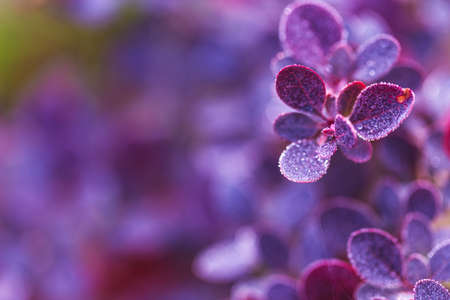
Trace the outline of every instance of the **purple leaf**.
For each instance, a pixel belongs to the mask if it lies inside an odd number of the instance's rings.
[[[259,236],[259,246],[260,256],[263,261],[265,265],[272,269],[281,269],[287,266],[289,252],[286,244],[279,237],[272,233],[266,232],[262,232]]]
[[[414,300],[450,300],[450,293],[446,288],[436,281],[429,279],[423,279],[416,283],[414,290]]]
[[[377,297],[390,299],[390,297],[393,293],[393,291],[391,290],[386,290],[379,287],[373,286],[369,284],[365,283],[364,283],[359,286],[355,292],[355,300],[372,300],[372,299]]]
[[[276,78],[276,90],[278,95],[283,102],[292,108],[309,113],[314,113],[320,115],[324,104],[326,94],[325,91],[325,84],[318,74],[312,70],[304,66],[292,65],[284,68],[279,72]]]
[[[406,208],[408,212],[417,212],[421,213],[430,219],[433,219],[438,213],[441,207],[441,200],[439,192],[431,183],[424,181],[417,181],[413,183],[407,198]]]
[[[356,203],[355,201],[344,198],[334,201],[324,210],[320,214],[319,218],[321,227],[323,231],[323,235],[328,249],[334,256],[341,256],[345,255],[347,241],[352,232],[358,229],[375,226],[375,218],[369,207],[361,203]]]
[[[271,63],[271,69],[272,73],[276,76],[280,71],[282,69],[287,66],[297,64],[297,63],[295,59],[287,55],[282,51],[278,53],[272,58]]]
[[[358,137],[354,146],[350,148],[345,147],[341,147],[341,150],[344,156],[348,159],[354,162],[359,163],[364,163],[370,160],[372,156],[372,146],[370,142],[365,141]]]
[[[373,198],[372,200],[376,210],[381,217],[384,227],[392,231],[396,231],[397,227],[398,227],[403,213],[401,201],[397,191],[397,187],[394,183],[389,180],[384,180],[377,184],[373,193]]]
[[[352,125],[348,119],[343,117],[342,115],[338,114],[336,117],[334,125],[335,125],[335,134],[336,140],[338,145],[345,148],[351,148],[356,144],[357,138],[356,132]]]
[[[339,43],[333,47],[330,51],[330,53],[328,61],[331,69],[330,70],[331,77],[335,80],[339,80],[348,78],[352,70],[353,65],[355,58],[353,51],[349,45],[345,43]]]
[[[299,141],[291,144],[284,150],[279,159],[279,165],[281,173],[288,179],[295,182],[313,182],[319,180],[326,172],[329,166],[330,161],[329,157],[327,158],[319,157],[318,152],[319,146],[315,141],[309,140],[299,140]]]
[[[450,281],[450,239],[449,239],[442,242],[433,248],[433,250],[429,253],[430,271],[431,269],[432,278],[441,281]]]
[[[404,277],[413,287],[416,282],[429,276],[429,271],[426,258],[419,254],[415,253],[410,255],[406,261],[404,267]]]
[[[307,267],[302,278],[304,295],[305,294],[307,300],[321,300],[325,299],[342,300],[351,300],[355,290],[360,281],[352,267],[352,266],[345,262],[335,259],[329,259],[327,260],[321,260],[314,263]]]
[[[199,254],[194,261],[193,268],[194,273],[200,278],[209,282],[228,282],[246,274],[258,263],[258,256],[257,237],[255,232],[251,229],[245,228],[237,232],[234,240],[225,241],[213,245]]]
[[[279,35],[281,43],[285,52],[303,62],[309,61],[314,65],[318,65],[324,62],[324,58],[331,47],[342,38],[342,19],[332,7],[324,3],[304,2],[295,2],[286,7],[281,17],[279,31]]]
[[[266,294],[266,300],[300,300],[299,296],[299,292],[298,292],[294,282],[283,278],[276,278],[270,280],[273,282],[268,283],[267,293]]]
[[[397,40],[392,36],[384,34],[380,34],[369,40],[359,47],[356,59],[356,69],[353,75],[355,79],[369,83],[374,81],[378,78],[388,73],[399,57],[400,51],[400,46]]]
[[[336,102],[336,98],[335,96],[331,94],[327,94],[325,102],[325,110],[324,115],[330,120],[334,120],[335,117],[337,112]]]
[[[424,76],[421,70],[413,65],[399,65],[393,67],[386,75],[379,79],[379,81],[393,83],[403,87],[409,88],[413,90],[417,90],[421,87],[424,77]]]
[[[383,83],[377,83],[369,86],[363,90],[357,98],[356,102],[349,120],[353,123],[359,136],[364,140],[371,141],[381,139],[399,127],[409,114],[412,109],[414,101],[414,93],[409,89],[403,89],[399,86],[393,84]]]
[[[399,247],[395,238],[383,231],[375,228],[369,229],[361,229],[352,233],[348,242],[348,246],[347,250],[350,261],[360,276],[368,282],[373,285],[385,288],[394,288],[402,286],[401,273],[402,275],[402,259]]]
[[[346,85],[341,91],[338,96],[337,101],[337,108],[338,112],[344,116],[349,116],[351,113],[358,96],[361,92],[366,86],[363,82],[358,81],[354,81]]]
[[[433,241],[433,237],[429,225],[429,223],[426,217],[419,213],[408,213],[405,218],[402,231],[402,238],[404,254],[416,253],[427,254],[431,249]]]
[[[300,139],[310,138],[314,136],[321,128],[319,124],[314,120],[307,116],[303,114],[294,112],[289,112],[291,113],[282,114],[275,120],[274,127],[275,132],[280,136],[290,141],[294,142]]]
[[[332,137],[328,137],[319,147],[317,151],[317,155],[322,158],[331,158],[332,155],[336,152],[337,148],[336,139]]]

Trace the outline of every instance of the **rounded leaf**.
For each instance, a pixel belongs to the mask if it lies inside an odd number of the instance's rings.
[[[294,2],[286,7],[280,19],[279,35],[281,43],[285,52],[295,57],[302,62],[308,61],[314,65],[318,65],[323,62],[325,56],[331,47],[342,38],[342,20],[338,13],[330,6],[324,3],[310,2]]]
[[[446,123],[448,124],[447,125],[445,129],[443,141],[443,146],[445,151],[449,158],[450,158],[450,121]]]
[[[413,65],[397,65],[392,68],[386,75],[379,79],[379,81],[387,82],[396,84],[400,86],[414,90],[418,90],[421,86],[424,79],[424,76],[421,70],[417,67]]]
[[[243,275],[247,274],[258,262],[258,250],[256,233],[250,229],[244,228],[237,232],[234,239],[218,243],[211,246],[199,254],[194,261],[193,268],[194,273],[200,278],[209,282],[226,282],[234,280]]]
[[[425,257],[420,254],[415,253],[408,257],[405,263],[404,268],[404,278],[410,285],[414,286],[416,282],[429,276],[429,271],[427,262]]]
[[[276,279],[272,279],[267,288],[266,296],[266,300],[300,300],[299,293],[294,283],[286,279],[278,278]]]
[[[395,183],[387,179],[385,179],[377,184],[373,193],[372,194],[373,196],[372,200],[376,210],[381,217],[382,222],[384,227],[392,231],[396,231],[399,226],[403,213],[402,203],[398,191],[398,189]]]
[[[337,112],[336,102],[336,98],[335,96],[331,94],[327,94],[324,106],[325,108],[325,109],[324,115],[330,120],[334,120],[335,117]]]
[[[354,78],[368,83],[374,81],[378,78],[388,73],[398,59],[400,52],[400,45],[394,37],[386,34],[380,34],[369,40],[359,47],[356,57],[356,64],[353,76]]]
[[[310,138],[317,134],[321,127],[316,121],[305,115],[300,113],[293,112],[280,115],[274,122],[274,129],[277,134],[282,137],[290,141],[294,142],[300,139]]]
[[[348,199],[338,199],[332,203],[320,213],[319,218],[320,224],[323,231],[323,235],[328,249],[334,256],[341,256],[345,255],[346,247],[349,236],[354,231],[358,229],[375,226],[375,222],[373,214],[368,206]]]
[[[358,96],[361,92],[366,86],[363,82],[358,81],[354,81],[346,85],[341,91],[338,96],[337,101],[337,108],[338,112],[344,116],[349,116],[353,109],[355,103]]]
[[[414,289],[414,300],[450,300],[450,294],[448,290],[438,282],[430,279],[424,279],[417,282]]]
[[[332,155],[337,151],[337,147],[336,140],[334,137],[328,137],[324,143],[319,146],[319,148],[317,151],[319,157],[326,158],[331,158]]]
[[[404,254],[416,253],[427,254],[431,250],[433,242],[433,236],[429,226],[429,223],[426,217],[419,213],[409,213],[405,218],[403,225],[402,234],[402,238]]]
[[[291,144],[284,150],[279,159],[279,165],[281,173],[288,179],[295,182],[313,182],[319,180],[326,172],[329,166],[330,161],[330,157],[324,158],[319,156],[318,153],[319,146],[314,140],[299,140],[299,141]]]
[[[439,192],[434,185],[426,181],[415,181],[411,186],[407,199],[406,208],[408,212],[417,212],[421,213],[429,219],[433,219],[438,214],[442,204],[442,200]]]
[[[261,232],[259,235],[259,246],[260,256],[265,265],[272,269],[281,269],[287,266],[289,251],[287,245],[279,237],[272,233],[268,232]]]
[[[317,73],[307,67],[298,65],[292,65],[284,68],[279,72],[276,78],[276,91],[281,100],[289,106],[298,110],[320,115],[324,104],[326,94],[325,85],[323,81]]]
[[[354,145],[350,148],[341,146],[341,151],[346,158],[356,163],[364,163],[370,160],[372,156],[373,149],[371,143],[363,140],[361,138],[357,138],[355,145]]]
[[[321,260],[314,263],[307,267],[302,278],[303,286],[303,291],[307,300],[321,300],[325,299],[342,300],[352,300],[352,296],[360,281],[357,275],[351,266],[346,262],[335,259],[330,259],[326,260]]]
[[[399,86],[387,83],[377,83],[369,86],[362,91],[357,98],[350,119],[360,137],[365,140],[370,141],[381,139],[399,127],[401,123],[405,120],[411,111],[414,101],[414,93],[409,89],[403,89]]]
[[[429,261],[432,278],[441,281],[450,281],[450,239],[449,239],[442,242],[435,246],[429,254]]]
[[[401,273],[402,275],[402,258],[400,249],[395,238],[381,230],[372,228],[370,229],[361,229],[352,233],[348,242],[348,246],[347,250],[350,261],[360,276],[372,285],[387,288],[394,288],[402,286]]]
[[[355,57],[351,48],[348,44],[344,43],[339,43],[333,47],[330,51],[329,59],[328,60],[330,68],[330,74],[332,78],[336,80],[340,80],[345,79],[349,77],[352,70]]]
[[[348,119],[343,117],[342,115],[338,114],[335,119],[335,134],[336,140],[338,145],[345,148],[351,148],[356,144],[357,140],[357,135],[355,130],[353,126]]]

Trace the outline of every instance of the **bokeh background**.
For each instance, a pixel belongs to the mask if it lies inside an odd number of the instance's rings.
[[[434,181],[447,190],[445,201],[450,201],[449,160],[444,153],[440,138],[450,109],[450,3],[445,0],[417,0],[329,1],[344,17],[350,40],[357,44],[379,32],[389,32],[401,41],[403,58],[416,61],[424,71],[425,79],[417,99],[422,122],[410,122],[409,131],[403,128],[383,142],[376,142],[374,158],[368,163],[358,166],[337,154],[327,175],[318,184],[302,185],[290,183],[280,175],[276,160],[286,144],[272,132],[272,122],[279,113],[287,110],[274,95],[271,60],[280,49],[278,34],[279,17],[288,0],[2,0],[0,7],[0,300],[69,300],[73,299],[118,300],[179,300],[228,299],[231,283],[211,284],[195,276],[192,267],[195,256],[211,243],[230,237],[242,226],[287,228],[299,222],[316,204],[316,200],[346,195],[366,202],[375,183],[387,176],[403,183],[426,176],[422,168],[432,168]]]

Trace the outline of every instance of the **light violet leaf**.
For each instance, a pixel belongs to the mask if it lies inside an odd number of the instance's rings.
[[[414,289],[414,300],[450,300],[450,294],[448,290],[438,282],[430,279],[424,279],[417,282]]]
[[[286,278],[279,276],[272,276],[268,281],[267,285],[266,300],[300,300],[299,293],[296,286],[295,282]]]
[[[402,256],[396,239],[386,232],[373,228],[367,228],[358,230],[352,233],[349,239],[347,249],[349,260],[358,273],[364,280],[372,285],[387,288],[396,288],[402,286]]]
[[[337,101],[337,109],[340,114],[344,116],[349,116],[351,113],[358,96],[361,92],[366,86],[363,82],[358,81],[354,81],[346,85],[341,91],[338,96]]]
[[[354,79],[369,83],[374,81],[378,78],[388,73],[398,59],[400,52],[400,45],[394,37],[386,34],[380,34],[361,45],[357,53],[355,70],[353,75]]]
[[[425,257],[417,253],[413,253],[415,254],[410,255],[406,261],[404,265],[404,277],[407,282],[412,286],[414,286],[416,282],[429,276],[429,272],[428,263]]]
[[[430,267],[432,278],[441,281],[450,281],[450,239],[448,239],[443,241],[434,247],[429,254],[429,259]]]
[[[280,20],[279,35],[282,46],[285,52],[303,62],[307,61],[316,66],[323,63],[326,55],[332,46],[342,38],[343,27],[341,18],[335,9],[325,3],[309,2],[295,2],[287,6],[283,12]]]
[[[342,147],[347,148],[351,148],[356,144],[357,140],[357,135],[355,130],[353,126],[350,121],[346,118],[345,119],[342,115],[338,114],[335,119],[335,135],[337,144]]]
[[[303,274],[301,282],[303,282],[303,291],[307,300],[320,300],[324,299],[345,300],[351,299],[351,297],[360,282],[360,280],[350,264],[336,259],[328,259],[326,260],[320,260],[307,267]]]
[[[405,218],[403,225],[403,228],[401,233],[404,253],[405,254],[417,253],[426,254],[431,250],[433,242],[433,236],[429,224],[429,220],[424,216],[420,213],[408,213]]]
[[[361,138],[357,138],[356,142],[354,146],[350,148],[344,147],[341,146],[341,151],[346,158],[356,163],[364,163],[370,160],[371,159],[373,150],[370,142],[362,140]]]
[[[274,131],[280,136],[292,142],[302,139],[310,138],[317,134],[321,128],[320,124],[308,116],[303,114],[294,112],[291,112],[280,115],[275,121],[274,124]]]
[[[292,143],[284,150],[279,159],[279,165],[281,173],[288,179],[295,182],[313,182],[319,180],[326,172],[329,166],[330,158],[324,158],[319,156],[318,153],[319,146],[314,140],[299,140],[298,142]]]
[[[411,111],[414,103],[414,93],[409,89],[403,89],[399,86],[387,83],[377,83],[369,86],[362,91],[358,96],[351,115],[350,120],[353,124],[359,136],[366,141],[371,141],[381,139],[399,127],[401,123],[405,120]]]
[[[372,300],[372,299],[377,297],[382,298],[391,299],[391,297],[394,293],[394,291],[389,289],[385,289],[378,287],[366,283],[362,283],[364,284],[359,285],[355,292],[354,296],[355,300]]]
[[[237,232],[234,239],[218,243],[211,246],[199,254],[194,261],[193,266],[193,272],[200,278],[208,282],[228,282],[236,279],[248,273],[259,261],[258,253],[257,236],[255,232],[249,228],[243,228]]]
[[[436,217],[440,210],[442,206],[442,201],[441,196],[439,192],[433,184],[427,181],[419,180],[412,183],[409,189],[409,192],[407,196],[406,209],[409,212],[417,212],[421,213],[425,216],[431,220]]]
[[[276,78],[276,91],[280,99],[289,106],[300,111],[321,115],[322,110],[324,103],[326,94],[324,82],[318,74],[311,69],[304,66],[296,65],[292,65],[284,68],[279,72]]]
[[[318,156],[321,158],[331,158],[333,154],[337,151],[337,146],[336,139],[333,137],[328,137],[319,147],[317,151]]]

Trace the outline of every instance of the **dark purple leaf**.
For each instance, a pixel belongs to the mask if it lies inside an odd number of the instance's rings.
[[[416,283],[414,290],[414,300],[450,300],[450,294],[448,290],[438,282],[430,279],[423,279]]]
[[[318,156],[322,158],[331,158],[332,155],[336,152],[337,148],[336,139],[333,137],[328,137],[325,142],[322,143],[319,147],[317,151]]]
[[[330,73],[332,78],[336,80],[340,80],[348,78],[352,70],[353,65],[355,58],[353,51],[349,45],[345,43],[339,43],[333,47],[330,51],[329,59],[328,60],[330,67]]]
[[[357,98],[350,119],[354,126],[359,136],[363,139],[369,141],[381,139],[399,127],[409,114],[412,109],[414,101],[414,93],[409,89],[403,89],[399,86],[393,84],[383,83],[377,83],[369,86],[363,90]]]
[[[404,278],[408,281],[411,286],[414,286],[416,282],[429,276],[429,271],[426,258],[420,254],[415,253],[409,256],[405,263],[404,268]]]
[[[319,124],[314,120],[307,116],[303,114],[294,112],[289,112],[291,113],[282,114],[275,120],[274,127],[275,132],[280,136],[290,141],[294,142],[300,139],[310,138],[314,136],[321,128]]]
[[[383,227],[388,229],[391,231],[397,232],[401,219],[403,212],[402,205],[396,184],[386,179],[377,184],[373,193],[372,192],[373,197],[372,200],[376,210],[381,217]]]
[[[279,159],[279,165],[281,173],[288,179],[295,182],[313,182],[319,180],[326,172],[329,166],[330,158],[319,157],[318,152],[319,146],[314,140],[299,140],[299,141],[291,144],[284,150]]]
[[[353,109],[355,103],[358,96],[361,92],[366,86],[363,82],[358,81],[354,81],[346,85],[341,91],[338,96],[337,101],[337,108],[338,112],[344,116],[349,116]]]
[[[444,133],[443,146],[445,151],[449,158],[450,158],[450,121],[448,121]]]
[[[432,278],[441,281],[450,281],[450,238],[436,245],[433,249],[429,254],[429,259],[430,267]]]
[[[384,34],[380,34],[369,40],[359,47],[356,57],[356,69],[353,75],[355,79],[369,83],[374,81],[378,78],[388,73],[399,57],[400,51],[400,46],[397,40],[392,36]]]
[[[334,120],[335,117],[337,112],[336,102],[336,98],[334,95],[328,94],[327,94],[325,102],[325,110],[324,115],[330,120]]]
[[[356,132],[352,125],[348,119],[343,117],[342,115],[338,114],[336,117],[334,125],[335,125],[335,134],[336,140],[338,145],[344,148],[351,148],[356,144],[357,138]]]
[[[350,148],[345,147],[341,147],[341,150],[344,156],[348,159],[354,162],[359,163],[364,163],[370,160],[372,156],[372,146],[370,142],[365,141],[358,137],[354,146]]]
[[[282,278],[272,279],[268,286],[266,296],[266,300],[300,300],[299,293],[296,287],[295,282]]]
[[[279,31],[279,35],[283,48],[288,55],[292,55],[302,62],[309,62],[314,65],[318,65],[324,62],[324,58],[332,46],[342,38],[342,22],[341,18],[335,10],[330,6],[324,3],[302,2],[295,2],[286,7],[281,17]]]
[[[200,278],[209,282],[226,282],[234,280],[248,273],[258,262],[258,250],[256,233],[252,229],[244,228],[237,232],[234,240],[229,240],[215,244],[200,253],[196,258],[193,265],[193,272]]]
[[[325,91],[325,85],[323,81],[317,73],[307,67],[296,65],[292,65],[284,68],[278,73],[276,80],[276,90],[278,95],[282,101],[292,108],[310,113],[314,113],[320,115],[324,104],[326,94]]]
[[[424,77],[423,73],[419,68],[412,65],[399,65],[393,67],[387,74],[378,80],[379,81],[393,83],[403,87],[413,89],[411,90],[416,90],[420,88],[422,84]]]
[[[373,285],[385,288],[394,288],[402,286],[401,273],[402,275],[402,259],[400,249],[395,238],[383,231],[375,228],[369,229],[361,229],[352,233],[348,242],[348,246],[347,250],[350,261],[360,276],[368,282]]]
[[[321,260],[314,263],[307,267],[302,278],[304,295],[305,294],[307,300],[321,300],[325,299],[342,300],[353,300],[353,294],[360,281],[352,267],[346,262],[334,259],[329,259],[327,260]]]
[[[417,212],[421,213],[430,219],[433,219],[438,213],[442,205],[442,200],[440,197],[439,191],[430,183],[426,181],[415,181],[410,189],[407,199],[406,208],[408,212]]]
[[[289,252],[286,244],[279,237],[272,233],[266,232],[262,232],[259,236],[259,246],[260,256],[265,265],[272,269],[284,269],[287,265]]]
[[[323,235],[328,249],[334,256],[344,256],[348,239],[352,232],[358,229],[375,226],[375,218],[369,207],[361,203],[357,203],[353,200],[343,198],[334,201],[324,210],[320,214],[319,218],[321,227],[323,231]]]
[[[405,218],[403,225],[402,234],[402,238],[404,254],[416,253],[427,254],[431,250],[433,241],[433,237],[429,226],[429,222],[426,217],[419,213],[408,213]]]

